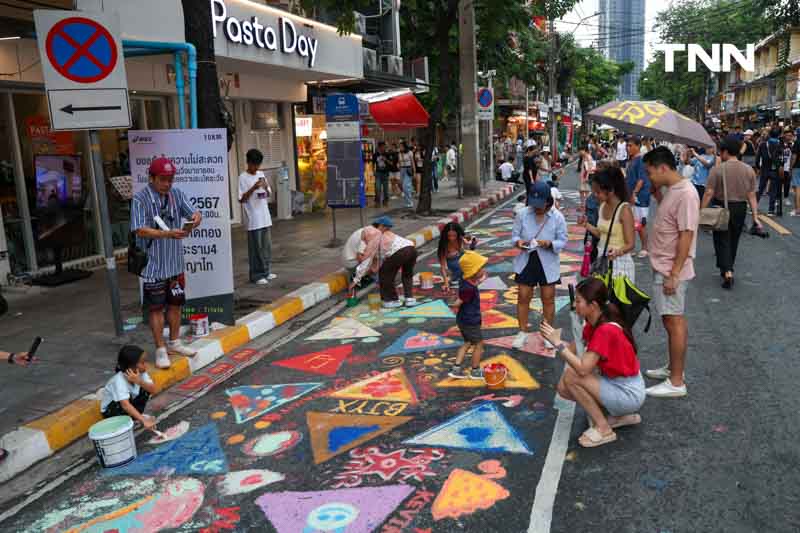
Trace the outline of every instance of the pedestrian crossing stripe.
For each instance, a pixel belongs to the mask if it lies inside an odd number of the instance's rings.
[[[418,400],[416,393],[407,376],[402,368],[395,368],[390,370],[354,383],[329,395],[332,398],[402,402],[416,404]]]
[[[432,350],[455,348],[463,344],[460,340],[458,340],[414,329],[410,329],[383,351],[379,356],[384,357],[390,355],[401,355]]]
[[[410,318],[414,317],[431,318],[455,318],[455,315],[448,305],[443,300],[439,299],[434,301],[417,305],[413,307],[405,308],[383,314],[388,318]]]
[[[487,359],[481,363],[481,368],[491,364],[498,363],[503,364],[508,370],[508,374],[505,381],[505,388],[521,388],[535,390],[540,388],[540,385],[536,379],[532,377],[525,367],[515,359],[504,353]],[[451,388],[482,388],[486,385],[483,379],[456,379],[448,377],[436,383],[436,387]]]
[[[315,464],[319,464],[372,439],[389,432],[412,419],[412,417],[400,416],[355,415],[328,413],[308,411],[306,416],[313,456]]]

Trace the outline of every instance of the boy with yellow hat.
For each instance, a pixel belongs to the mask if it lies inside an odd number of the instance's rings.
[[[459,284],[458,300],[456,304],[458,308],[456,320],[464,341],[457,354],[456,362],[449,374],[450,378],[461,379],[483,379],[479,365],[483,350],[483,342],[481,330],[481,317],[479,285],[487,278],[484,267],[489,259],[473,251],[465,251],[459,261],[463,276],[463,282]],[[461,366],[468,350],[471,346],[472,350],[472,369],[468,372],[464,372]]]

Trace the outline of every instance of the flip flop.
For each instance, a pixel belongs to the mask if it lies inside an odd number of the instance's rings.
[[[609,424],[612,429],[620,428],[621,427],[637,425],[641,423],[641,416],[637,413],[626,415],[619,417],[617,417],[617,421],[613,424]]]
[[[616,433],[612,431],[609,435],[604,436],[595,428],[593,427],[586,430],[578,439],[580,445],[585,448],[589,448],[596,447],[613,442],[617,439]]]

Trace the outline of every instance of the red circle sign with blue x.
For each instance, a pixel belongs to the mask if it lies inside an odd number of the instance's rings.
[[[79,83],[95,83],[107,77],[115,68],[118,56],[117,46],[110,32],[104,27],[95,21],[80,17],[70,17],[62,20],[52,27],[46,38],[46,51],[50,62],[56,71],[69,80]]]

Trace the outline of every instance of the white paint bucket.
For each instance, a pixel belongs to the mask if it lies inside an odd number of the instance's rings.
[[[208,335],[210,330],[209,322],[209,318],[207,314],[195,314],[188,317],[191,325],[192,333],[194,337],[203,337]]]
[[[116,416],[101,421],[91,426],[89,433],[89,437],[92,441],[100,464],[105,468],[111,468],[129,463],[137,457],[137,453],[133,431],[134,423],[130,416]]]

